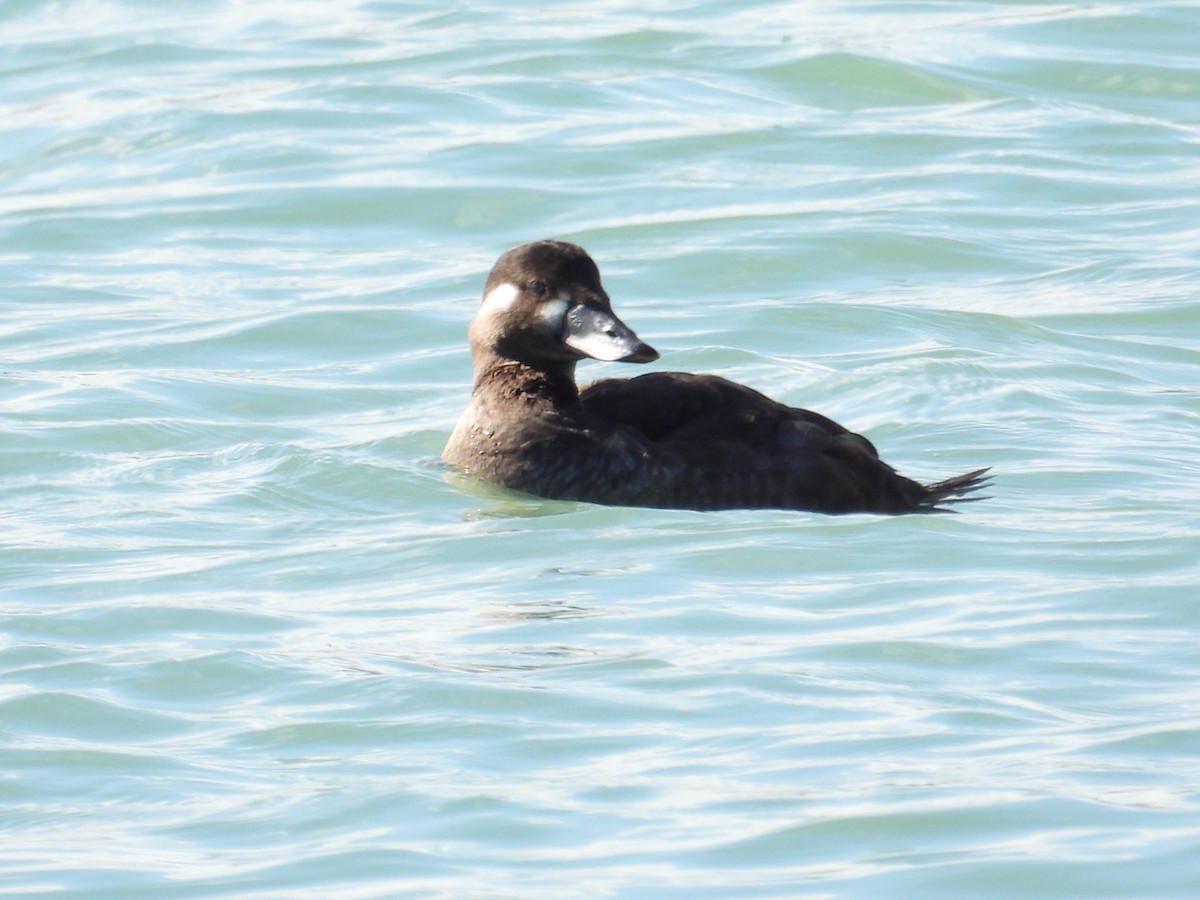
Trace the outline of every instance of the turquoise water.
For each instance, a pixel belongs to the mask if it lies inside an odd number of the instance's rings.
[[[1193,897],[1200,888],[1200,449],[1200,9],[1191,4],[649,2],[566,4],[8,2],[0,3],[0,490],[0,894],[96,897]],[[551,235],[583,243],[599,261],[618,313],[664,356],[654,368],[718,372],[862,430],[902,472],[927,480],[994,465],[993,497],[954,516],[889,518],[752,511],[709,513],[594,507],[507,495],[449,478],[437,458],[470,388],[465,332],[488,267],[507,246]],[[584,378],[631,370],[589,363]]]

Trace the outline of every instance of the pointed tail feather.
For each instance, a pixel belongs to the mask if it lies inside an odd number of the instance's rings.
[[[936,512],[952,512],[941,505],[990,499],[988,496],[965,496],[991,485],[990,466],[924,486],[925,495],[921,501],[921,507],[927,511]]]

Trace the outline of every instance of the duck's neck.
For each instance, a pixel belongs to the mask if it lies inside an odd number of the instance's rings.
[[[566,362],[554,367],[535,367],[518,361],[491,356],[475,360],[474,392],[486,387],[498,386],[503,390],[514,395],[523,395],[528,399],[542,398],[556,405],[578,403],[578,391],[575,380],[575,361]]]

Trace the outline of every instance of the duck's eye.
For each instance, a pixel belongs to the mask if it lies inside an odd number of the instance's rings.
[[[529,283],[529,288],[535,295],[540,297],[545,295],[548,290],[546,283],[544,281],[535,279]]]

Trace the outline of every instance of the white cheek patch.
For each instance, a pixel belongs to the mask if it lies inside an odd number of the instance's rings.
[[[485,295],[481,307],[491,312],[501,312],[511,307],[521,292],[518,287],[510,283],[502,283],[494,288]]]
[[[562,329],[564,320],[569,304],[567,300],[558,297],[542,304],[538,314],[542,322],[550,329],[557,330]]]

